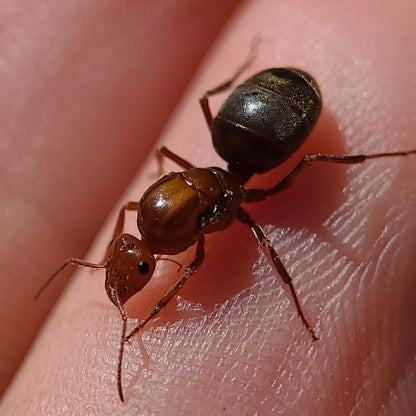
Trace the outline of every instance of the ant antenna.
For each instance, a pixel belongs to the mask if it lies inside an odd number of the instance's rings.
[[[76,258],[70,258],[65,261],[65,262],[42,286],[34,296],[34,299],[36,302],[44,291],[54,279],[57,275],[61,273],[68,265],[73,264],[80,266],[97,269],[98,268],[106,268],[106,264],[98,264],[87,262],[83,260]]]

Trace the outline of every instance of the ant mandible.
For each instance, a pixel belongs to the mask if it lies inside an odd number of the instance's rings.
[[[216,167],[198,168],[164,147],[159,148],[159,155],[170,159],[186,170],[163,176],[146,191],[139,202],[127,202],[120,210],[111,241],[104,260],[97,264],[70,257],[48,280],[37,293],[36,299],[57,275],[70,264],[91,268],[106,268],[105,288],[109,298],[118,309],[122,320],[122,330],[117,371],[117,386],[120,399],[124,401],[121,379],[121,372],[124,344],[144,327],[175,296],[191,275],[195,273],[204,260],[204,235],[225,229],[235,220],[248,225],[259,243],[268,253],[277,272],[289,287],[298,315],[314,341],[319,339],[314,330],[304,315],[291,278],[263,230],[240,205],[260,201],[286,189],[302,171],[316,162],[354,164],[363,162],[367,159],[415,154],[416,150],[351,156],[313,155],[304,157],[285,178],[269,189],[248,189],[243,187],[253,174],[265,173],[284,162],[300,147],[317,123],[322,105],[321,94],[317,83],[312,76],[301,70],[293,68],[271,68],[256,74],[235,88],[223,104],[217,115],[213,118],[209,105],[209,97],[229,89],[254,58],[253,53],[229,80],[206,92],[200,99],[200,104],[211,134],[215,150],[228,164],[228,171]],[[123,306],[125,302],[142,289],[151,278],[158,260],[162,260],[161,255],[173,255],[182,252],[192,245],[196,245],[194,259],[185,269],[181,277],[165,294],[145,318],[126,336],[127,314]],[[122,233],[126,211],[138,211],[137,223],[142,239]]]

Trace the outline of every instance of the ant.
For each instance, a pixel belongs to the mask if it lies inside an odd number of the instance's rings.
[[[121,373],[124,345],[162,310],[203,263],[205,234],[226,229],[235,219],[247,225],[261,245],[269,255],[275,269],[289,289],[300,319],[314,341],[319,339],[303,312],[290,276],[266,234],[241,205],[261,201],[288,188],[300,173],[316,162],[354,164],[361,163],[368,159],[416,154],[416,150],[386,153],[336,156],[319,154],[306,156],[291,170],[287,176],[273,187],[268,189],[248,189],[243,187],[253,174],[265,173],[287,160],[304,142],[318,121],[322,105],[321,94],[317,83],[312,76],[301,70],[293,68],[272,68],[259,72],[235,88],[224,102],[217,115],[213,118],[209,104],[209,97],[231,88],[238,77],[250,64],[255,57],[251,55],[229,80],[206,92],[199,100],[206,121],[211,132],[214,147],[217,152],[228,164],[228,171],[217,167],[198,168],[164,147],[159,148],[159,156],[169,158],[185,170],[181,172],[173,172],[163,176],[146,191],[139,202],[127,202],[120,210],[111,241],[104,259],[100,264],[92,263],[76,258],[69,258],[48,280],[37,293],[36,300],[52,280],[70,264],[96,269],[106,268],[105,290],[110,300],[118,308],[122,322],[122,328],[117,371],[117,386],[120,399],[124,401],[121,379]],[[194,259],[185,269],[182,275],[138,325],[126,336],[128,316],[123,306],[125,302],[143,288],[152,277],[157,260],[166,260],[160,256],[177,254],[194,245],[195,249]],[[137,211],[137,223],[141,236],[141,240],[129,234],[122,233],[126,211]]]

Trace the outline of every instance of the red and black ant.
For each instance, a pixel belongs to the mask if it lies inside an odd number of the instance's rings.
[[[302,171],[316,162],[354,164],[363,162],[367,159],[415,154],[416,150],[367,155],[343,156],[317,155],[305,156],[286,177],[270,189],[248,189],[243,186],[253,174],[265,173],[284,162],[301,146],[316,124],[320,114],[322,104],[321,95],[317,82],[306,72],[293,68],[271,68],[256,74],[234,89],[213,119],[209,105],[209,97],[230,88],[236,79],[249,64],[250,58],[230,79],[201,96],[200,103],[211,134],[215,150],[228,164],[228,171],[216,167],[198,168],[164,147],[159,148],[160,154],[176,162],[184,171],[170,173],[162,177],[145,192],[139,202],[128,202],[121,208],[110,245],[103,262],[98,264],[92,263],[76,258],[70,258],[57,270],[38,292],[36,299],[51,281],[69,264],[92,268],[106,268],[105,288],[109,298],[118,309],[122,320],[122,329],[117,374],[117,383],[120,399],[124,402],[121,379],[121,372],[124,344],[144,327],[175,296],[191,275],[195,273],[204,260],[204,235],[225,229],[236,219],[249,227],[260,244],[268,253],[277,272],[289,287],[299,316],[314,341],[319,339],[311,325],[305,317],[290,277],[267,236],[241,205],[262,200],[286,189]],[[177,281],[165,294],[146,317],[126,336],[127,315],[123,306],[125,302],[143,288],[153,275],[156,260],[162,255],[172,255],[182,252],[192,245],[196,245],[194,258]],[[122,233],[126,211],[137,211],[137,223],[141,236],[141,240],[129,234]]]

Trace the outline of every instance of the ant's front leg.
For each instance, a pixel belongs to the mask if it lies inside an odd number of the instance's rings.
[[[181,277],[170,289],[161,299],[154,307],[144,320],[143,320],[125,337],[125,341],[129,341],[130,338],[136,334],[153,318],[161,311],[179,291],[185,283],[190,276],[194,274],[201,265],[203,261],[205,256],[204,245],[205,240],[203,235],[201,235],[198,240],[194,259],[191,263],[185,270]]]

